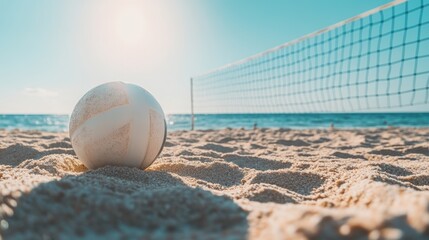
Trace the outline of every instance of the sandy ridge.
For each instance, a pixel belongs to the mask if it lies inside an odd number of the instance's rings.
[[[0,131],[0,238],[10,239],[43,238],[48,239],[97,238],[110,239],[124,238],[181,239],[185,238],[280,239],[287,237],[298,239],[333,239],[365,237],[371,239],[424,239],[429,233],[429,129],[391,128],[385,129],[331,130],[316,129],[310,130],[268,129],[247,130],[237,129],[194,131],[180,131],[169,133],[165,148],[159,159],[146,171],[111,166],[89,172],[76,157],[66,133],[52,133],[32,131]]]

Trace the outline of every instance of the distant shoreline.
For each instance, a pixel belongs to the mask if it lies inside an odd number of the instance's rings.
[[[420,128],[429,127],[429,113],[424,112],[414,113],[322,113],[318,114],[310,113],[279,113],[269,114],[265,113],[239,114],[195,114],[195,129],[219,129],[232,128],[236,129],[243,128],[247,129],[260,128],[278,128],[301,129],[325,129],[333,127],[340,129],[381,128],[385,128],[389,126],[398,127],[407,127]],[[0,116],[0,129],[7,129],[36,130],[52,132],[64,132],[68,131],[69,119],[69,115],[37,114],[4,114]],[[166,116],[168,131],[187,130],[191,129],[191,114],[170,114]]]

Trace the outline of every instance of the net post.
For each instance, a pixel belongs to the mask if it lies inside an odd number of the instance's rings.
[[[194,79],[190,78],[190,85],[191,101],[191,130],[194,130],[194,110],[193,95],[193,80]]]

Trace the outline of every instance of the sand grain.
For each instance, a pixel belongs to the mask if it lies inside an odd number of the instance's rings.
[[[169,239],[341,239],[352,238],[375,239],[424,239],[429,237],[429,129],[389,128],[384,129],[334,130],[320,130],[259,129],[255,130],[232,129],[195,131],[180,131],[169,133],[165,148],[159,159],[145,171],[111,166],[89,171],[76,157],[66,133],[51,133],[32,131],[0,131],[0,239],[116,239],[120,238]]]

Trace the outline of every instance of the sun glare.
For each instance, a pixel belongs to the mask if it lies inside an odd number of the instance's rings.
[[[130,6],[125,6],[118,10],[118,12],[114,20],[114,24],[115,32],[118,38],[126,44],[136,44],[144,42],[144,38],[147,33],[147,27],[145,26],[146,22],[144,14],[141,9]]]
[[[174,8],[163,1],[132,1],[128,2],[116,1],[107,1],[106,4],[93,6],[88,17],[89,21],[87,26],[89,39],[88,51],[92,52],[91,57],[98,65],[114,68],[119,68],[128,71],[145,67],[155,68],[161,65],[166,58],[173,54],[177,47],[177,35],[180,35],[179,24],[176,19],[176,12]]]

